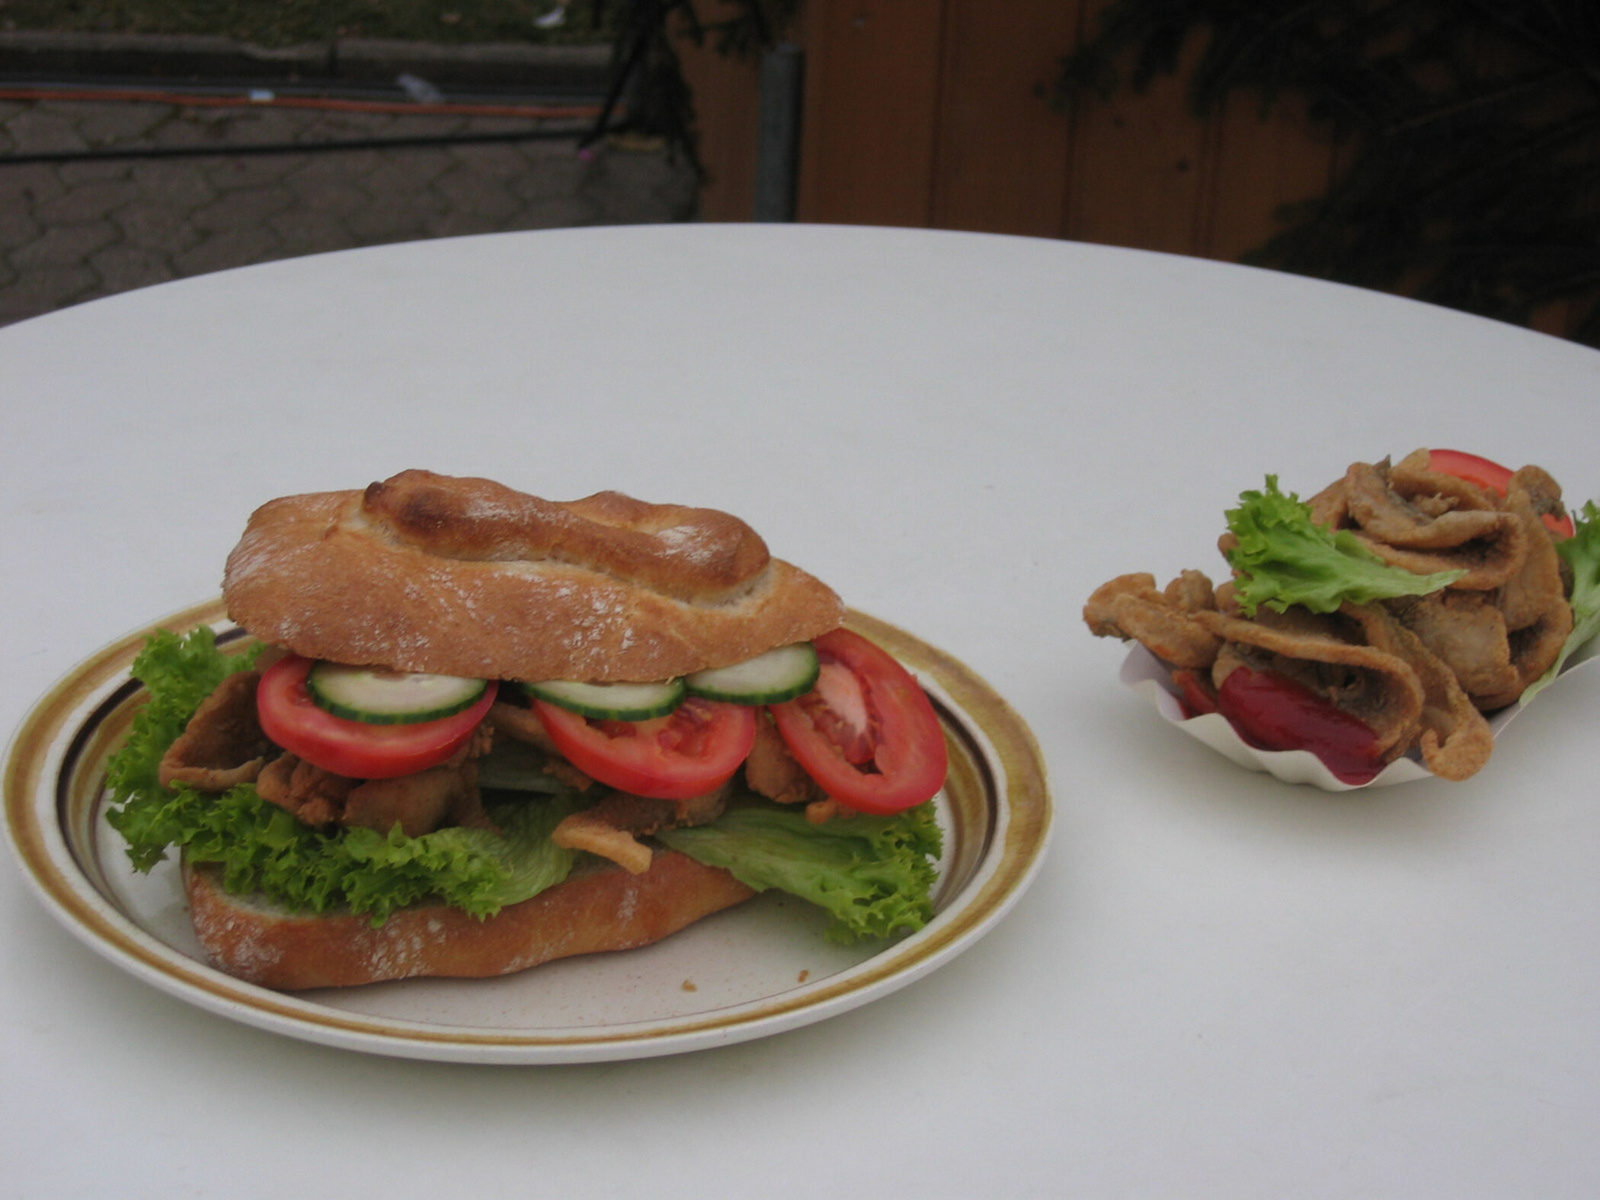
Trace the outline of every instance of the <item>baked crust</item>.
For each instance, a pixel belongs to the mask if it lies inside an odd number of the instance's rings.
[[[223,890],[218,868],[185,864],[183,874],[194,927],[209,962],[220,970],[248,982],[280,991],[349,986],[423,976],[478,978],[506,975],[562,957],[635,948],[653,943],[709,915],[750,898],[755,893],[724,870],[707,866],[675,851],[657,849],[650,869],[638,876],[610,864],[593,867],[544,892],[482,920],[441,904],[402,909],[378,927],[367,917],[350,914],[298,915],[263,900],[232,896]]]
[[[743,661],[772,647],[813,638],[843,623],[840,597],[814,577],[770,555],[762,539],[741,520],[715,510],[646,503],[612,491],[569,502],[544,501],[488,480],[445,476],[413,469],[361,490],[280,497],[256,510],[227,562],[223,590],[230,618],[258,637],[309,657],[461,676],[529,680],[649,681]]]

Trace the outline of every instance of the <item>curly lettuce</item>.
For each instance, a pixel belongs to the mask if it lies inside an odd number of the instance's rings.
[[[757,892],[777,887],[821,906],[835,918],[826,936],[844,945],[863,938],[881,938],[922,928],[933,915],[931,892],[937,876],[934,862],[942,852],[942,837],[930,802],[891,817],[849,815],[814,825],[800,812],[770,807],[733,807],[712,825],[664,831],[657,835],[665,844],[708,865],[722,867]]]
[[[1276,476],[1268,475],[1265,490],[1241,492],[1239,506],[1226,512],[1228,527],[1237,542],[1225,554],[1236,573],[1235,592],[1243,613],[1252,617],[1262,604],[1279,613],[1296,604],[1319,613],[1335,612],[1345,603],[1365,604],[1393,597],[1429,594],[1441,590],[1466,573],[1461,570],[1419,574],[1386,563],[1346,530],[1337,530],[1313,522],[1310,506],[1293,493],[1282,494]]]
[[[230,893],[259,893],[291,909],[320,913],[346,908],[380,922],[401,907],[436,898],[482,918],[561,881],[572,868],[573,854],[550,843],[549,833],[575,806],[566,795],[498,806],[490,811],[501,832],[450,827],[417,837],[364,829],[318,831],[260,798],[253,786],[245,783],[220,794],[203,793],[185,784],[164,789],[157,778],[160,759],[204,698],[231,672],[250,667],[253,655],[225,655],[208,627],[183,636],[160,630],[133,664],[133,673],[145,686],[149,697],[135,717],[126,743],[109,762],[107,821],[124,837],[132,864],[148,872],[172,850],[181,850],[191,862],[218,864]]]

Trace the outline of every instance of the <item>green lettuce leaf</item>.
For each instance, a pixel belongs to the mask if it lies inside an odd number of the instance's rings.
[[[161,791],[158,775],[160,760],[204,699],[231,673],[252,667],[260,651],[259,645],[239,654],[226,654],[217,646],[214,630],[204,625],[181,637],[170,630],[159,630],[150,637],[130,670],[146,687],[146,701],[135,715],[127,741],[109,763],[109,783],[115,806],[111,814],[114,825],[120,816],[118,809],[134,796]],[[130,843],[130,852],[138,869],[147,870],[161,859],[166,842],[156,831],[143,828],[154,813],[138,812],[126,819],[134,836],[118,826]]]
[[[478,916],[486,916],[566,878],[574,856],[549,842],[550,830],[576,807],[569,794],[499,804],[490,810],[501,832],[450,827],[417,837],[359,829],[319,832],[259,797],[252,785],[241,785],[217,796],[184,785],[164,789],[157,778],[160,759],[204,697],[230,672],[250,665],[251,657],[223,654],[208,627],[182,637],[163,631],[154,635],[132,669],[148,690],[148,701],[136,715],[128,739],[109,764],[107,821],[123,836],[135,869],[147,871],[177,848],[193,861],[219,864],[229,892],[262,894],[296,911],[324,912],[345,907],[380,921],[402,906],[436,898]]]
[[[745,884],[761,892],[775,887],[822,906],[836,918],[826,936],[841,943],[920,929],[933,917],[931,894],[937,875],[934,863],[943,848],[931,801],[890,818],[853,814],[815,825],[800,812],[772,807],[732,807],[712,825],[664,831],[656,836],[667,845],[708,865],[725,868]]]
[[[1364,604],[1391,597],[1432,594],[1460,578],[1465,571],[1419,574],[1385,563],[1347,530],[1336,531],[1313,522],[1310,506],[1294,494],[1282,494],[1276,476],[1266,476],[1266,490],[1241,492],[1239,506],[1226,512],[1228,526],[1238,542],[1226,555],[1236,573],[1236,594],[1244,614],[1252,617],[1262,603],[1280,613],[1295,603],[1317,613],[1335,612],[1344,602]]]
[[[1524,704],[1552,681],[1575,653],[1600,632],[1600,508],[1591,499],[1574,515],[1575,535],[1557,543],[1557,550],[1573,571],[1573,588],[1569,598],[1574,618],[1574,627],[1556,660],[1541,677],[1524,690],[1521,700]]]

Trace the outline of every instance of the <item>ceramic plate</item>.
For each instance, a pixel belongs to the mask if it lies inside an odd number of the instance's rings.
[[[26,875],[46,906],[82,941],[133,975],[203,1009],[280,1034],[360,1051],[433,1060],[512,1064],[600,1061],[670,1054],[758,1038],[821,1020],[882,997],[946,963],[991,928],[1020,896],[1043,860],[1052,811],[1042,757],[1027,726],[1005,701],[961,663],[893,626],[853,612],[848,623],[898,656],[920,678],[939,711],[951,750],[951,776],[935,803],[946,842],[935,899],[936,917],[925,929],[901,940],[842,949],[823,939],[826,916],[804,902],[769,892],[645,949],[557,961],[523,973],[485,981],[418,980],[287,995],[243,983],[206,966],[189,926],[175,866],[165,863],[147,876],[132,871],[117,836],[102,819],[106,762],[127,730],[143,690],[127,673],[150,630],[135,632],[81,664],[37,704],[12,740],[4,775],[7,828]],[[160,623],[176,631],[211,623],[223,638],[237,636],[214,601]]]

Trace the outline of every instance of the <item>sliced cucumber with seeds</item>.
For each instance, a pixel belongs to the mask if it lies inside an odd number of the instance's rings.
[[[663,682],[629,683],[593,683],[574,681],[549,681],[522,684],[530,695],[589,718],[628,721],[640,721],[670,714],[679,706],[687,691],[681,678]]]
[[[333,715],[367,724],[412,724],[441,719],[463,711],[480,701],[488,685],[486,680],[350,666],[321,660],[312,666],[305,682],[313,702]]]
[[[781,703],[806,693],[815,685],[820,667],[818,656],[810,642],[802,642],[775,648],[747,661],[726,667],[710,669],[690,674],[684,681],[692,694],[712,699],[748,705],[761,705]]]

